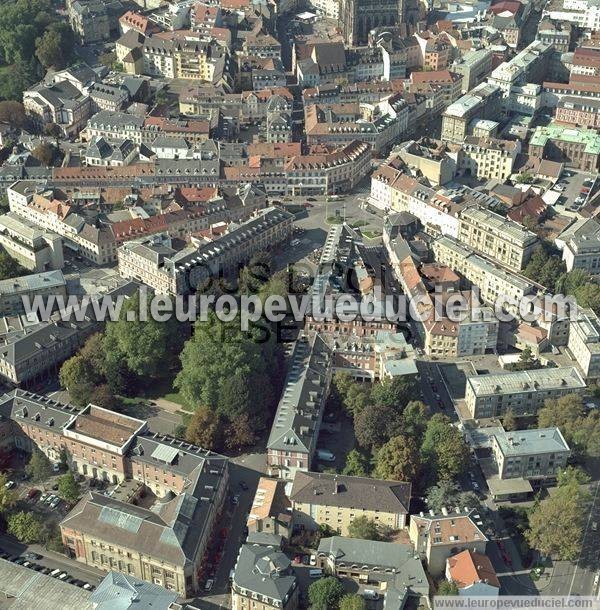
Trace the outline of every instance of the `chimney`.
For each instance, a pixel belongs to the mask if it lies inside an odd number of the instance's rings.
[[[446,507],[442,507],[442,509],[441,510],[443,515],[446,516],[448,515],[448,511]]]

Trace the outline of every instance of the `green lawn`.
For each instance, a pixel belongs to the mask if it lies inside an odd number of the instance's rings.
[[[366,231],[362,231],[362,233],[366,238],[370,239],[374,239],[380,237],[382,235],[381,231],[373,231],[370,230]]]

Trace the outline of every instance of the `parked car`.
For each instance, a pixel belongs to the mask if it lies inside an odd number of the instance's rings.
[[[232,502],[234,505],[238,505],[239,503],[239,495],[234,495],[232,498]]]
[[[213,586],[214,582],[214,580],[212,579],[208,579],[205,584],[204,589],[207,592],[211,590]]]
[[[15,482],[11,480],[10,480],[6,483],[5,484],[5,488],[8,489],[12,489],[14,486],[15,488]]]
[[[87,590],[93,590],[95,587],[89,583],[85,582],[82,588],[86,589]]]
[[[240,481],[239,485],[241,488],[241,489],[245,491],[248,490],[248,485],[244,482],[246,481]]]
[[[57,578],[60,580],[66,580],[68,576],[69,575],[65,572],[61,572],[58,576]]]
[[[593,532],[597,531],[598,527],[598,523],[594,521],[591,526]]]
[[[40,572],[41,573],[47,575],[51,573],[51,569],[47,567],[41,567]]]
[[[37,561],[43,559],[42,555],[38,554],[34,552],[28,552],[24,554],[25,558],[32,561]]]
[[[31,488],[27,494],[28,499],[32,500],[36,498],[40,493],[40,490],[36,488]]]
[[[58,463],[54,463],[52,466],[52,468],[53,472],[57,473],[60,472],[60,465]]]
[[[322,461],[329,462],[334,462],[336,458],[334,454],[330,451],[325,449],[317,449],[317,458]]]
[[[310,556],[309,565],[312,566],[316,566],[316,554],[315,556],[314,554]]]

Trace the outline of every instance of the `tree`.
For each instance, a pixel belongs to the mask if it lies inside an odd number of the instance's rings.
[[[141,378],[160,378],[169,375],[183,341],[182,330],[175,317],[171,316],[167,321],[160,322],[152,318],[148,301],[144,305],[140,300],[140,293],[136,292],[133,297],[127,300],[121,310],[119,320],[107,323],[105,338],[105,354],[114,353],[113,357],[122,360],[131,372]]]
[[[71,471],[70,471],[59,478],[58,482],[60,495],[66,500],[70,502],[74,502],[78,500],[81,494],[80,487]]]
[[[600,456],[600,449],[598,436],[600,432],[600,413],[595,409],[586,414],[582,399],[578,394],[569,394],[556,399],[547,400],[544,405],[538,412],[538,427],[542,428],[551,427],[558,427],[573,451],[577,455],[595,457]]]
[[[240,294],[258,294],[261,290],[268,282],[271,276],[272,270],[272,264],[271,255],[267,252],[261,251],[253,255],[247,265],[242,268],[238,276],[238,290]]]
[[[214,414],[211,410],[205,407],[198,407],[191,416],[186,431],[186,440],[191,443],[195,444],[207,449],[215,451],[221,446],[222,438],[221,422],[219,417]]]
[[[393,435],[399,431],[401,423],[399,414],[394,408],[389,406],[372,404],[364,408],[361,412],[356,415],[354,422],[354,430],[356,439],[360,446],[366,449],[375,449],[380,447],[388,441]]]
[[[450,418],[441,414],[435,414],[428,423],[421,448],[421,459],[427,464],[430,474],[435,474],[439,480],[447,480],[456,478],[464,473],[468,465],[470,457],[469,449],[459,430],[451,424]]]
[[[463,492],[454,481],[448,480],[443,480],[431,487],[427,491],[426,500],[428,508],[437,513],[441,512],[443,508],[463,507],[474,508],[480,506],[480,501],[477,495],[469,491]]]
[[[339,605],[339,610],[365,610],[366,607],[364,598],[358,594],[345,594],[341,599]]]
[[[0,248],[0,279],[9,279],[27,274],[30,272],[23,267],[4,250]]]
[[[11,515],[8,519],[8,532],[17,538],[21,542],[28,544],[40,542],[44,540],[46,531],[43,524],[33,513],[21,511]]]
[[[381,479],[412,482],[416,481],[418,475],[421,467],[418,449],[414,439],[404,435],[399,435],[390,439],[377,453],[375,471],[375,476]]]
[[[573,470],[563,476],[555,493],[540,502],[533,507],[529,516],[529,527],[524,536],[531,546],[539,550],[542,554],[550,556],[560,560],[571,561],[580,556],[585,512],[584,508],[589,499],[589,493],[581,488],[579,483],[580,475]]]
[[[42,142],[36,146],[31,153],[33,157],[37,159],[41,164],[47,167],[51,166],[55,155],[55,148],[51,145],[45,142]]]
[[[311,584],[308,591],[308,595],[312,610],[336,610],[344,593],[343,587],[341,583],[337,578],[330,576],[318,580]]]
[[[274,340],[274,334],[261,328],[251,326],[247,332],[241,330],[239,320],[224,323],[211,313],[206,321],[196,322],[194,335],[185,344],[180,356],[182,367],[175,380],[175,385],[180,391],[186,403],[191,406],[202,405],[231,421],[242,413],[247,413],[257,428],[264,426],[276,401],[273,383],[280,369],[279,350]]]
[[[405,375],[389,379],[375,385],[372,390],[371,395],[371,401],[375,404],[392,408],[402,412],[409,401],[420,396],[420,389],[416,377],[411,375]]]
[[[100,407],[111,410],[115,410],[119,407],[119,402],[110,388],[107,384],[102,384],[93,389],[88,402]]]
[[[247,413],[243,413],[233,419],[225,431],[225,444],[228,449],[239,450],[239,449],[251,446],[256,442],[256,435],[253,428],[253,425]]]
[[[420,444],[430,416],[430,409],[422,401],[410,401],[406,406],[402,415],[402,428],[403,434],[412,438]]]
[[[39,482],[44,481],[52,475],[52,469],[50,461],[48,459],[41,451],[34,449],[29,461],[25,467],[26,474],[30,477],[33,482]]]
[[[559,487],[565,488],[573,486],[575,487],[588,484],[591,479],[584,471],[579,468],[571,466],[569,466],[564,470],[558,473],[558,483]]]
[[[90,403],[96,385],[102,381],[99,371],[93,369],[89,366],[89,362],[79,353],[66,360],[61,367],[59,373],[60,386],[68,390],[71,401],[78,406],[85,406]]]
[[[525,276],[547,287],[552,291],[560,292],[559,287],[559,281],[566,269],[565,263],[563,262],[560,254],[553,245],[548,242],[543,242],[534,251],[531,258],[523,271]]]
[[[345,465],[342,474],[350,476],[368,477],[370,469],[370,462],[367,456],[357,449],[352,449],[347,455]]]
[[[4,514],[12,508],[16,504],[17,498],[16,494],[13,489],[9,489],[5,486],[8,482],[8,476],[4,473],[0,473],[0,514]]]
[[[351,521],[348,527],[348,531],[349,537],[367,540],[379,540],[380,536],[377,523],[365,516],[360,516]]]
[[[46,136],[54,138],[58,147],[59,141],[63,134],[61,127],[55,123],[49,123],[44,126],[43,132]]]
[[[535,357],[533,355],[531,348],[525,347],[521,353],[518,361],[514,363],[510,363],[506,368],[512,371],[519,371],[537,369],[543,368],[541,362]]]
[[[442,596],[455,596],[459,594],[458,586],[453,582],[446,580],[444,580],[439,583],[437,591],[437,595]]]
[[[27,118],[23,104],[17,101],[0,101],[0,122],[6,123],[17,128],[22,128],[27,122]]]
[[[502,424],[505,430],[509,431],[513,431],[517,429],[517,423],[516,419],[514,415],[514,412],[510,407],[505,413],[502,419]]]

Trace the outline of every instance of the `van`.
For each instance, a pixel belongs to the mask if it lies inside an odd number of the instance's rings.
[[[377,591],[370,589],[365,589],[362,594],[365,599],[374,601],[379,599],[379,594]]]
[[[323,574],[323,570],[321,569],[314,568],[309,570],[309,576],[311,579],[320,578]]]
[[[325,449],[318,449],[317,452],[317,458],[322,461],[330,462],[334,462],[336,458],[334,454],[330,451]]]

